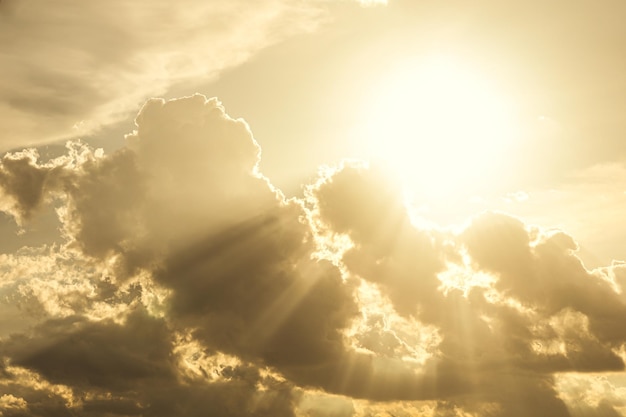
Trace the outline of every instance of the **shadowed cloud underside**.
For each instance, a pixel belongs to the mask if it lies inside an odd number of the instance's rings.
[[[17,306],[32,321],[0,339],[0,409],[4,416],[68,415],[157,416],[229,415],[236,416],[365,416],[382,415],[547,417],[618,416],[624,411],[623,392],[605,380],[601,395],[593,378],[625,369],[626,267],[620,263],[588,271],[576,255],[577,243],[565,232],[540,228],[499,212],[477,213],[461,231],[419,226],[393,176],[379,166],[350,161],[324,170],[305,187],[304,197],[287,199],[258,168],[262,152],[245,121],[229,117],[217,99],[196,95],[175,100],[150,99],[142,108],[123,148],[108,154],[76,141],[68,144],[67,154],[42,162],[33,149],[4,155],[0,167],[1,208],[23,226],[48,207],[55,207],[61,226],[57,243],[0,255],[0,286],[5,306]]]

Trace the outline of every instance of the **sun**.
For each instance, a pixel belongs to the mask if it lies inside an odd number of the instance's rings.
[[[371,158],[389,165],[400,174],[413,189],[428,198],[444,198],[470,190],[487,186],[497,178],[499,169],[504,169],[506,159],[513,143],[518,140],[518,125],[515,120],[512,104],[499,92],[493,82],[467,66],[447,57],[430,57],[399,65],[387,74],[374,89],[365,111],[365,120],[361,125],[359,133],[365,141]]]

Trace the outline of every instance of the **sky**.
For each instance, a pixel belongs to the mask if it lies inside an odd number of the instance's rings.
[[[210,0],[108,2],[0,0],[0,417],[29,416],[518,417],[626,417],[626,229],[621,226],[626,203],[626,25],[626,4],[619,0],[539,2],[392,0]]]

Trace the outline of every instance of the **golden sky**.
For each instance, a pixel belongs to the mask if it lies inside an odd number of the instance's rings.
[[[626,2],[459,1],[246,0],[108,2],[0,0],[0,310],[0,416],[35,416],[518,417],[626,417],[626,230],[621,225],[626,203],[626,24]]]

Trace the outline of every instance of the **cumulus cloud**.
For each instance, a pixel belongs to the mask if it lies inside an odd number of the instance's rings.
[[[61,239],[55,244],[2,255],[0,282],[1,306],[17,309],[30,318],[0,334],[0,410],[3,415],[176,415],[371,416],[375,415],[474,416],[595,416],[624,414],[619,388],[607,382],[602,390],[592,382],[599,374],[624,371],[626,336],[622,323],[626,313],[624,264],[617,263],[590,272],[578,258],[574,239],[562,231],[545,230],[503,213],[484,213],[472,218],[461,232],[419,226],[395,180],[380,168],[353,161],[321,172],[318,180],[307,186],[304,199],[287,199],[258,169],[261,151],[245,121],[230,118],[218,100],[199,95],[173,100],[150,99],[136,117],[136,130],[126,136],[126,146],[108,155],[80,143],[69,144],[67,154],[45,162],[31,149],[6,155],[0,163],[1,209],[23,224],[45,206],[54,206],[61,222]]]
[[[457,406],[479,415],[527,415],[528,411],[525,398],[534,398],[533,415],[571,415],[555,388],[554,374],[560,372],[621,371],[625,368],[621,352],[626,341],[620,323],[626,315],[626,305],[616,286],[620,272],[617,265],[607,270],[587,271],[576,255],[577,245],[571,237],[560,231],[546,231],[527,226],[520,220],[504,214],[486,213],[474,218],[462,233],[455,235],[435,230],[421,230],[413,225],[403,203],[402,194],[373,169],[348,165],[325,178],[309,189],[317,220],[332,233],[347,234],[352,244],[342,255],[343,263],[350,273],[376,285],[382,294],[386,295],[398,314],[415,318],[422,325],[435,325],[441,340],[432,356],[438,360],[438,395],[447,402],[435,408],[435,415],[455,415]],[[483,275],[484,279],[465,283],[458,265],[473,275]]]
[[[38,164],[39,153],[34,149],[27,149],[23,151],[5,154],[1,161],[0,182],[2,189],[2,207],[3,211],[12,213],[19,224],[31,218],[33,214],[41,205],[50,188],[55,189],[55,183],[63,174],[63,164],[57,161],[46,164]]]
[[[0,50],[3,56],[3,64],[0,73],[0,94],[3,98],[0,108],[3,118],[3,131],[0,146],[3,150],[88,134],[102,126],[129,116],[139,103],[154,94],[163,94],[172,84],[192,78],[208,80],[225,68],[241,63],[256,51],[291,34],[312,30],[320,22],[320,3],[295,0],[230,1],[221,3],[190,0],[176,3],[162,0],[145,3],[111,1],[104,4],[65,0],[52,4],[29,0],[5,0],[0,3]]]

